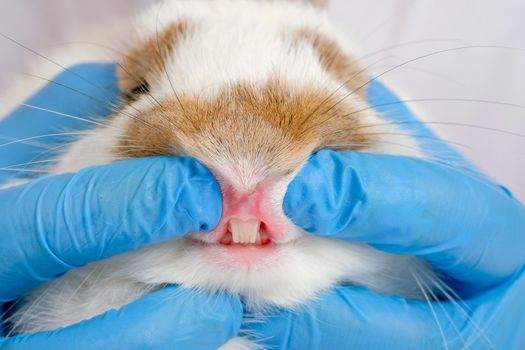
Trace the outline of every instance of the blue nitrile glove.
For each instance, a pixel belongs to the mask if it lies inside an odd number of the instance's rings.
[[[173,157],[156,157],[130,160],[108,165],[87,168],[77,173],[43,177],[25,185],[0,190],[0,303],[13,300],[38,284],[52,279],[78,266],[146,245],[183,235],[190,231],[211,229],[217,224],[221,213],[221,201],[220,190],[215,180],[205,167],[193,159]],[[184,291],[173,286],[147,296],[123,308],[57,331],[0,339],[0,349],[214,349],[238,333],[242,315],[242,306],[236,298]],[[52,129],[64,125],[64,121],[51,117],[41,122],[50,112],[36,112],[32,108],[22,107],[0,124],[1,136],[14,136],[19,139],[56,131]],[[84,95],[67,93],[67,88],[51,83],[31,99],[31,104],[46,103],[45,107],[69,114],[78,114],[77,108],[91,110],[100,105],[100,101],[90,99],[86,101]],[[0,148],[0,161],[3,166],[28,162],[42,149],[16,143]],[[93,64],[74,67],[75,71],[91,80],[113,79],[114,66]],[[78,88],[84,82],[72,73],[64,73],[56,79],[66,85]],[[106,94],[93,87],[87,94]],[[0,182],[12,172],[0,173]],[[100,114],[109,113],[109,109],[102,108]],[[69,124],[70,128],[84,125]]]
[[[114,73],[116,67],[112,64],[93,63],[73,66],[56,77],[40,91],[26,101],[22,105],[0,121],[0,184],[10,177],[14,176],[26,178],[34,175],[33,168],[25,164],[38,161],[44,156],[51,157],[49,150],[64,144],[72,138],[68,133],[82,131],[96,126],[97,117],[103,117],[109,115],[118,104],[119,94]],[[43,163],[36,163],[41,168]],[[16,168],[23,171],[16,172]]]
[[[266,323],[247,324],[264,343],[282,349],[525,349],[525,208],[503,188],[493,184],[475,171],[466,171],[461,167],[407,158],[349,152],[321,151],[312,158],[289,187],[284,204],[284,210],[296,224],[315,234],[330,237],[367,243],[381,250],[397,254],[418,256],[428,261],[447,276],[453,291],[442,288],[439,292],[447,296],[459,295],[463,300],[435,302],[431,293],[427,293],[431,303],[381,295],[360,287],[340,286],[296,312],[277,310]],[[416,120],[404,106],[398,104],[382,111],[387,117],[412,123]],[[374,103],[383,105],[396,100],[381,84],[374,82],[370,89]],[[461,158],[449,147],[435,144],[436,153],[442,161],[449,155],[456,162]],[[433,135],[418,124],[418,132]]]

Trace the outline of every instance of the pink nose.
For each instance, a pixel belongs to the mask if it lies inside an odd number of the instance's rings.
[[[258,188],[252,193],[247,194],[238,192],[230,186],[224,190],[223,197],[223,217],[227,218],[234,217],[245,221],[260,218],[261,214],[261,207],[264,200],[264,189]]]

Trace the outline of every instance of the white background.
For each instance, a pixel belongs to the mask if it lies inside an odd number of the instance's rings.
[[[438,50],[468,45],[495,45],[525,49],[525,1],[517,0],[331,0],[330,11],[332,16],[353,30],[360,45],[369,53],[403,43],[426,40],[381,52],[369,60],[384,58],[376,68],[376,73],[409,59]],[[513,50],[501,48],[467,49],[441,54],[421,60],[387,74],[384,78],[405,98],[459,98],[482,99],[525,105],[525,50]],[[60,43],[70,31],[111,23],[117,15],[134,12],[152,0],[93,0],[89,1],[51,0],[19,0],[2,3],[0,14],[0,31],[13,37],[38,51],[52,44]],[[510,188],[521,200],[525,202],[525,137],[513,136],[505,133],[463,126],[433,125],[443,138],[469,146],[458,148],[490,175]],[[411,105],[425,121],[451,122],[495,128],[525,135],[525,109],[478,103],[434,102]],[[0,88],[8,88],[15,72],[25,72],[31,55],[0,38]]]

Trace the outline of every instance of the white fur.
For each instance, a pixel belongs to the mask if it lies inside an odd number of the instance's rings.
[[[176,283],[189,288],[225,291],[243,295],[253,312],[263,312],[266,307],[273,305],[292,308],[313,298],[321,292],[339,283],[347,282],[366,286],[377,291],[413,297],[421,294],[411,275],[412,269],[428,268],[417,259],[386,254],[364,245],[311,236],[295,228],[295,241],[281,246],[258,265],[235,265],[222,257],[221,247],[215,246],[211,252],[195,239],[184,237],[119,256],[72,271],[61,278],[38,288],[26,297],[23,305],[13,316],[17,332],[24,333],[56,328],[90,318],[111,308],[119,308],[166,283]],[[172,85],[180,92],[193,93],[205,99],[213,98],[225,84],[241,81],[264,83],[270,75],[277,72],[289,85],[299,87],[312,84],[334,90],[341,86],[323,70],[311,47],[303,44],[291,52],[287,35],[291,29],[308,27],[320,31],[333,38],[342,38],[332,28],[327,19],[312,7],[283,2],[218,0],[214,1],[168,1],[141,17],[137,30],[138,38],[149,38],[169,23],[182,17],[197,25],[197,34],[187,37],[169,60],[167,67],[171,82],[163,75],[151,87],[152,94],[160,100],[173,94]],[[147,99],[143,98],[114,118],[107,127],[94,130],[71,147],[53,171],[57,173],[76,171],[88,165],[109,163],[117,160],[110,151],[130,120],[125,114],[153,107]],[[394,126],[386,126],[373,131],[397,134],[380,138],[390,143],[380,143],[370,148],[371,152],[420,156],[416,142]],[[230,349],[245,348],[254,345],[242,339],[235,339],[224,347]],[[284,182],[276,189],[274,206],[280,206],[288,182]],[[385,123],[380,117],[371,112],[364,116],[364,123]],[[351,96],[350,103],[367,106],[356,97]],[[356,48],[342,44],[348,52],[356,55]],[[261,19],[266,19],[265,25],[259,25]],[[343,89],[340,93],[343,97],[348,91]]]
[[[234,265],[221,257],[228,248],[213,248],[212,256],[216,257],[216,263],[211,263],[210,254],[202,245],[188,238],[179,238],[167,243],[149,247],[101,262],[92,264],[74,273],[70,273],[53,283],[54,292],[45,299],[57,299],[49,304],[62,304],[64,295],[73,294],[64,291],[78,286],[78,281],[89,275],[82,286],[83,291],[75,295],[68,304],[49,311],[57,319],[74,319],[78,321],[95,316],[100,310],[114,307],[115,300],[123,301],[122,305],[130,301],[129,296],[137,297],[139,286],[147,287],[144,292],[149,292],[152,286],[158,286],[167,283],[179,284],[189,288],[224,291],[242,295],[251,311],[258,312],[271,305],[293,308],[315,296],[318,291],[326,290],[337,282],[351,282],[388,294],[402,294],[408,297],[416,297],[421,293],[415,284],[407,285],[406,281],[411,278],[411,271],[425,266],[415,258],[385,254],[365,245],[306,235],[300,239],[288,245],[284,245],[261,263],[254,265]],[[78,306],[95,301],[98,306],[96,310]],[[405,269],[399,269],[403,265],[412,267]],[[114,281],[118,281],[113,291]]]

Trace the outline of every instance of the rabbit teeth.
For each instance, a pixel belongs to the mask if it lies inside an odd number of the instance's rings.
[[[230,219],[230,229],[233,243],[248,244],[261,244],[261,239],[260,228],[261,222],[257,219],[243,220],[235,218]]]

